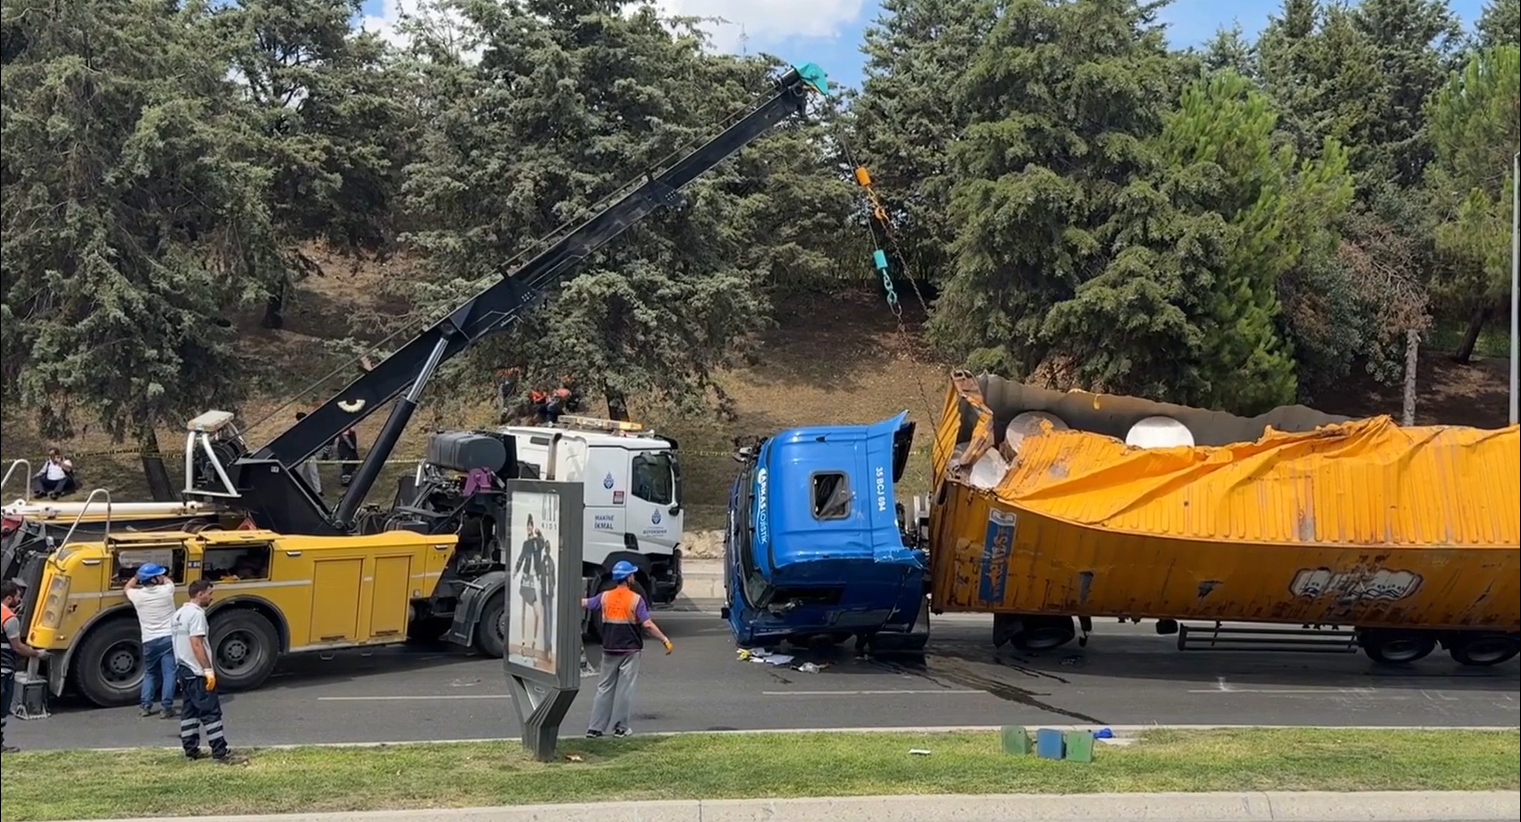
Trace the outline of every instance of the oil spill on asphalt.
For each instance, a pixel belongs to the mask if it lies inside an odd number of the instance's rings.
[[[986,653],[973,660],[950,654],[929,654],[920,661],[877,658],[871,661],[874,665],[899,674],[916,676],[948,689],[959,687],[983,691],[999,699],[1087,723],[1102,725],[1107,723],[1095,717],[1053,705],[1044,700],[1053,694],[1018,687],[1008,682],[973,671],[969,662],[986,660]],[[1066,679],[1043,672],[1004,663],[995,656],[992,663],[1013,668],[1032,678],[1053,680],[1060,684],[1068,684]]]

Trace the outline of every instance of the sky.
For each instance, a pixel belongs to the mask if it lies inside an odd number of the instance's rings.
[[[860,50],[864,29],[880,15],[878,0],[658,0],[657,4],[669,13],[722,19],[727,22],[710,24],[715,47],[732,53],[766,51],[792,63],[813,62],[824,68],[834,81],[857,88],[861,79],[863,59]],[[1238,23],[1249,37],[1257,34],[1280,5],[1280,0],[1174,0],[1161,14],[1169,25],[1173,46],[1184,47],[1202,44],[1219,28]],[[415,6],[416,0],[367,0],[364,6],[366,28],[387,31],[399,14]],[[1486,0],[1450,0],[1450,6],[1468,27],[1478,18]]]

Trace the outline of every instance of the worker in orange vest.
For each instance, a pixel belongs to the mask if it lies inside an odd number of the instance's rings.
[[[23,641],[20,621],[16,611],[21,605],[24,589],[18,581],[10,580],[0,585],[0,624],[3,628],[5,642],[0,647],[0,752],[9,753],[17,752],[16,748],[4,742],[4,729],[10,717],[18,659],[22,657],[44,659],[49,655],[45,650],[34,649]]]
[[[611,576],[617,587],[582,601],[583,608],[602,611],[601,643],[603,653],[602,676],[595,694],[587,737],[593,739],[601,738],[610,730],[615,737],[628,737],[632,733],[629,723],[646,631],[661,643],[669,656],[674,646],[651,619],[648,604],[632,587],[637,568],[629,561],[619,561],[613,566]]]

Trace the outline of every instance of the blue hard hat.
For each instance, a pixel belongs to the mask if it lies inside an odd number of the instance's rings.
[[[619,561],[612,567],[612,577],[615,582],[620,582],[636,574],[638,569],[631,563],[627,561]]]
[[[151,563],[147,563],[139,567],[137,571],[137,578],[139,582],[147,582],[159,576],[167,575],[167,569],[159,565]]]

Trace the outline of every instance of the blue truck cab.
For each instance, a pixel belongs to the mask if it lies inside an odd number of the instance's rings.
[[[872,425],[805,427],[781,432],[736,455],[744,466],[731,489],[726,536],[726,604],[722,612],[739,646],[774,645],[785,640],[799,645],[856,638],[858,649],[922,651],[928,636],[927,556],[918,545],[918,524],[907,522],[894,491],[909,459],[914,430],[905,413]]]

